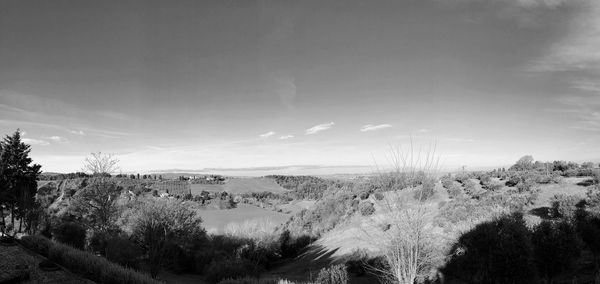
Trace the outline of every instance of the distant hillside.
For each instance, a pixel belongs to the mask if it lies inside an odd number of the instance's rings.
[[[225,191],[232,194],[237,194],[257,192],[285,193],[289,191],[287,190],[277,184],[273,179],[267,178],[228,178],[224,184],[192,184],[191,186],[192,194],[197,195],[201,193],[202,191],[217,192]]]

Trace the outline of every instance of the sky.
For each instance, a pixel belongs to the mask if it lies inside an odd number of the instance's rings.
[[[508,166],[525,154],[540,160],[600,161],[600,0],[425,0],[363,1],[347,0],[289,1],[240,0],[200,1],[138,1],[122,0],[88,1],[0,0],[0,134],[7,135],[20,128],[25,142],[32,145],[31,157],[48,172],[68,172],[81,170],[84,157],[92,152],[115,153],[124,172],[181,169],[275,167],[297,165],[378,167],[387,163],[391,147],[436,150],[442,168],[452,169],[465,165],[469,168]]]

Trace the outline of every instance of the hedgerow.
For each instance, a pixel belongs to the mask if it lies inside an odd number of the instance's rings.
[[[70,246],[58,243],[41,236],[26,236],[21,239],[21,243],[26,247],[38,253],[80,275],[91,280],[102,283],[125,283],[129,284],[160,283],[149,276],[140,272],[127,268],[111,262],[102,257],[97,256],[85,251],[79,250]]]

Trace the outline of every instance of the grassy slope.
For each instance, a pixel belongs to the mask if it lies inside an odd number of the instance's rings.
[[[337,227],[320,238],[317,243],[328,250],[337,252],[332,256],[341,256],[351,252],[356,249],[365,249],[372,250],[373,248],[371,237],[364,232],[374,229],[373,221],[380,218],[386,218],[384,214],[381,214],[384,208],[370,197],[370,198],[376,205],[375,215],[370,217],[365,217],[358,214],[354,216],[347,222]],[[577,195],[584,197],[588,188],[582,186],[578,186],[577,183],[587,178],[566,178],[559,184],[548,184],[540,185],[540,192],[537,201],[527,209],[549,206],[551,198],[556,194]],[[431,210],[432,214],[437,214],[439,209],[437,203],[449,200],[446,191],[439,184],[436,187],[436,195],[430,200],[427,203]],[[507,191],[509,188],[505,186],[499,191]],[[408,190],[405,195],[412,194]]]

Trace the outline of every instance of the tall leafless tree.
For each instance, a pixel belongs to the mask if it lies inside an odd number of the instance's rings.
[[[95,153],[91,153],[90,156],[86,157],[84,161],[83,171],[95,175],[101,175],[110,174],[115,172],[119,169],[118,165],[119,161],[113,154],[104,154],[101,152],[97,152]]]
[[[391,166],[391,171],[381,172],[375,181],[378,188],[386,196],[375,205],[382,211],[373,216],[372,228],[365,230],[369,242],[378,249],[387,264],[383,267],[370,267],[385,282],[391,283],[410,284],[424,280],[434,269],[441,256],[436,244],[432,223],[434,215],[433,209],[423,196],[415,196],[414,192],[424,195],[424,190],[416,191],[419,185],[423,185],[425,180],[437,178],[437,172],[439,165],[439,158],[434,144],[425,149],[421,148],[416,149],[411,141],[410,146],[405,149],[398,147],[391,148],[388,160]]]

